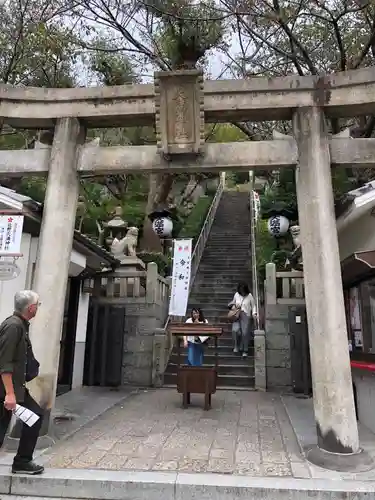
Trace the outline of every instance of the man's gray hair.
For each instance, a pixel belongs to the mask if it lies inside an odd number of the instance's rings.
[[[14,299],[14,310],[17,312],[21,313],[25,311],[30,305],[37,304],[39,300],[39,295],[35,292],[31,290],[24,290],[16,293]]]

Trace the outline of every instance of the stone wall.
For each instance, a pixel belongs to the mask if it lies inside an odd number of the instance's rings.
[[[269,390],[289,391],[292,389],[291,350],[291,341],[289,319],[290,311],[298,306],[303,308],[305,303],[304,294],[304,290],[303,273],[297,271],[281,272],[277,272],[275,264],[269,262],[266,266],[266,279],[264,283],[265,299],[265,325],[266,347],[266,366],[267,388]]]
[[[128,298],[125,305],[125,328],[124,335],[123,372],[123,384],[129,384],[147,387],[153,385],[153,366],[154,336],[157,331],[164,326],[167,315],[167,304],[158,302],[149,303],[143,298]]]
[[[291,365],[290,340],[288,319],[289,311],[292,306],[279,304],[270,304],[266,306],[265,330],[266,332],[266,362],[267,384],[267,390],[275,390],[288,391],[292,388]]]

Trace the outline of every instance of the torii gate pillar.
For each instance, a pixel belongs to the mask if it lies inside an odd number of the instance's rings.
[[[51,414],[55,401],[64,305],[68,278],[70,258],[72,247],[79,190],[79,179],[77,169],[77,163],[80,144],[84,144],[85,132],[76,118],[60,118],[56,122],[51,152],[47,184],[34,281],[33,288],[40,296],[41,305],[31,327],[31,338],[36,357],[40,363],[40,374],[30,385],[30,392],[45,411],[44,423],[41,434],[45,436],[48,432]]]
[[[318,441],[318,447],[307,450],[307,456],[312,462],[329,469],[365,470],[371,466],[367,456],[360,451],[356,415],[353,394],[346,321],[345,313],[332,185],[329,144],[323,111],[319,107],[298,108],[293,117],[293,127],[299,153],[299,162],[296,173],[297,197],[303,256],[305,290],[313,387],[314,409]],[[339,456],[342,462],[341,466],[337,462]]]

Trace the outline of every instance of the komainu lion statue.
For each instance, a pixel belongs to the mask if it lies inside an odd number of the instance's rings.
[[[111,252],[114,257],[123,262],[126,256],[136,257],[136,250],[138,242],[138,233],[139,231],[137,227],[130,227],[127,232],[125,237],[119,240],[117,237],[114,238],[111,247]]]

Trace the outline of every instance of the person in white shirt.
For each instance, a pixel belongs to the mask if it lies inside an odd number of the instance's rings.
[[[243,358],[248,356],[249,343],[251,335],[252,325],[252,319],[257,317],[257,313],[255,301],[246,283],[240,283],[237,288],[237,290],[232,300],[228,305],[229,308],[239,310],[238,320],[232,323],[232,333],[234,345],[233,353],[243,352],[242,353]]]
[[[204,342],[209,338],[204,336],[184,336],[184,347],[187,347],[188,351],[188,355],[187,364],[191,366],[203,366]],[[191,312],[191,317],[186,320],[186,323],[209,323],[204,317],[202,310],[197,308],[193,308]]]

